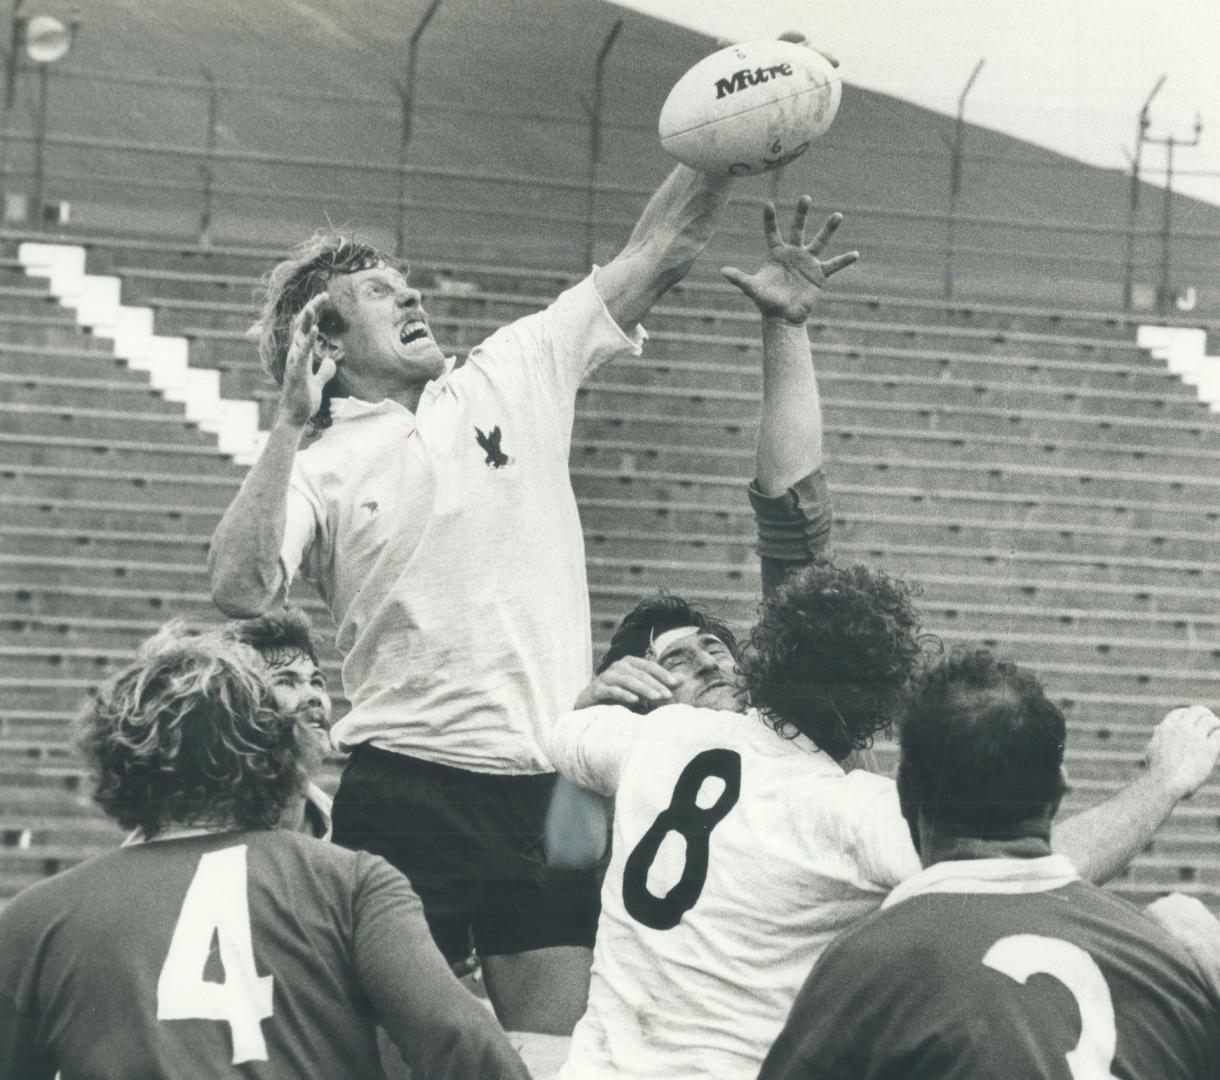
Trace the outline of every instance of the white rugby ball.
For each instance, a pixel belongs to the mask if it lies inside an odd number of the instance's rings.
[[[842,86],[838,71],[824,56],[804,46],[776,39],[729,46],[696,63],[674,86],[662,107],[658,126],[662,146],[676,160],[710,175],[748,176],[780,167],[802,155],[812,142],[828,130],[838,111]]]

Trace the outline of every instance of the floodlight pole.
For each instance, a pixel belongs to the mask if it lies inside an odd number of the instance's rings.
[[[1165,83],[1167,76],[1163,74],[1159,78],[1145,100],[1138,115],[1135,151],[1133,159],[1129,201],[1123,287],[1123,309],[1130,311],[1134,300],[1135,234],[1140,198],[1142,152],[1150,124],[1149,113],[1150,105]]]
[[[1165,187],[1163,193],[1161,242],[1162,248],[1157,300],[1158,311],[1166,315],[1170,308],[1173,195],[1174,156],[1176,147],[1191,148],[1199,145],[1202,129],[1201,117],[1196,115],[1192,138],[1189,142],[1171,135],[1164,138],[1144,138],[1147,143],[1165,146],[1167,158]]]
[[[25,0],[13,0],[9,24],[8,44],[3,54],[5,66],[3,101],[0,111],[0,182],[7,193],[8,128],[11,121],[24,36],[24,27],[27,17],[22,10]]]
[[[967,97],[985,63],[985,57],[980,57],[959,96],[953,139],[951,146],[950,195],[946,235],[946,260],[944,278],[944,296],[946,300],[952,300],[954,284],[955,238],[961,183],[965,128],[964,121],[964,110]]]
[[[592,105],[585,104],[585,110],[589,120],[589,160],[586,196],[584,242],[584,258],[586,270],[591,270],[594,263],[595,251],[595,222],[596,190],[601,157],[602,135],[602,117],[604,98],[604,69],[609,54],[623,26],[623,19],[618,19],[614,24],[603,41],[595,62]]]
[[[32,211],[34,228],[41,228],[44,223],[45,157],[50,67],[56,59],[35,61],[38,72],[38,99],[35,120],[35,146],[33,200]],[[67,49],[57,60],[70,51],[78,33],[82,22],[78,9],[73,9],[66,26],[68,37]]]
[[[432,0],[410,37],[404,82],[398,86],[401,103],[401,127],[398,160],[397,214],[395,252],[399,257],[403,256],[405,248],[406,215],[405,211],[406,191],[406,166],[408,149],[412,136],[416,86],[418,48],[423,35],[443,0]]]

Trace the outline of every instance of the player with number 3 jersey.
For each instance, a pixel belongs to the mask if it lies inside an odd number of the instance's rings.
[[[895,889],[879,912],[832,943],[816,964],[759,1076],[763,1080],[1213,1080],[1220,1075],[1220,1003],[1183,947],[1129,903],[1079,879],[1069,860],[1050,851],[1051,822],[1063,792],[1064,717],[1031,673],[981,652],[957,654],[920,678],[900,730],[899,797],[925,869]],[[1208,709],[1197,706],[1171,714],[1170,722],[1194,727],[1213,747],[1220,746],[1220,722]]]
[[[106,1080],[250,1077],[271,1080],[383,1077],[374,1025],[384,1026],[417,1077],[527,1079],[528,1072],[493,1019],[457,981],[432,940],[419,900],[404,877],[378,856],[350,851],[277,826],[299,809],[309,767],[319,751],[300,717],[279,714],[256,655],[234,642],[160,635],[138,661],[108,683],[82,716],[82,746],[98,774],[96,798],[121,825],[138,830],[144,840],[100,856],[21,893],[0,916],[0,1075],[9,1080],[49,1080],[56,1075]]]

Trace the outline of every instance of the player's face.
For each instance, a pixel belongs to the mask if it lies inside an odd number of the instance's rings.
[[[419,291],[409,286],[404,276],[396,269],[382,265],[333,278],[329,286],[331,302],[347,324],[343,330],[329,336],[343,348],[339,368],[384,379],[398,379],[410,386],[442,375],[446,361],[428,326]]]
[[[729,648],[713,633],[693,631],[687,635],[667,643],[655,661],[681,681],[672,690],[674,702],[706,708],[739,711],[744,703],[744,693],[736,663]]]
[[[299,652],[291,661],[269,668],[267,677],[277,706],[283,714],[295,716],[325,745],[329,745],[332,705],[327,689],[325,676],[308,656]]]

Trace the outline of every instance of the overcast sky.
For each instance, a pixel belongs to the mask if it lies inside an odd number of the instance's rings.
[[[787,27],[800,29],[841,59],[846,81],[899,96],[945,113],[956,113],[958,95],[979,57],[987,61],[967,100],[966,118],[1099,165],[1126,167],[1124,152],[1133,150],[1138,109],[1160,75],[1169,76],[1152,107],[1150,136],[1192,137],[1196,111],[1205,123],[1200,148],[1177,152],[1175,188],[1220,204],[1220,176],[1187,177],[1187,171],[1220,172],[1220,0],[804,0],[614,0],[625,5],[732,41],[773,36]],[[1150,147],[1145,151],[1146,178],[1160,183],[1165,159],[1163,148]]]

